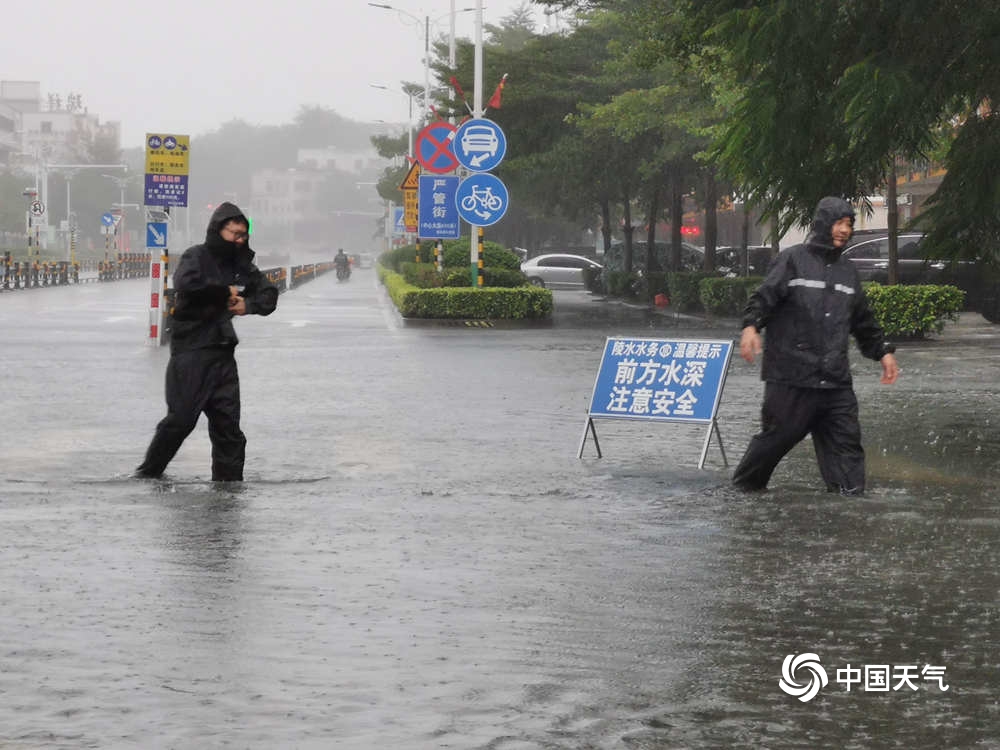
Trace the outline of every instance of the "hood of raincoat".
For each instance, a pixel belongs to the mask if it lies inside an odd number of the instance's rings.
[[[221,259],[233,259],[245,248],[249,252],[249,242],[241,244],[224,240],[220,234],[221,229],[230,221],[235,219],[249,226],[249,221],[239,207],[229,202],[223,202],[216,207],[210,219],[207,227],[205,244],[213,255]]]
[[[834,247],[832,237],[832,227],[836,222],[845,217],[849,217],[853,226],[855,215],[855,211],[849,202],[839,197],[828,196],[820,200],[815,211],[806,243],[815,246],[827,251],[836,251],[839,256],[840,249]]]

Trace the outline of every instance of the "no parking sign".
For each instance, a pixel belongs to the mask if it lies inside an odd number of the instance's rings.
[[[456,128],[449,123],[442,121],[430,123],[419,132],[414,148],[415,157],[421,166],[428,171],[437,174],[443,174],[454,170],[460,165],[453,151],[453,141],[455,136]]]

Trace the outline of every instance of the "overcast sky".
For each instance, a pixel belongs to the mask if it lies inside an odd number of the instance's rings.
[[[406,14],[368,6],[367,0],[281,0],[263,3],[225,0],[169,0],[153,3],[124,0],[45,0],[6,4],[0,36],[0,77],[4,80],[38,80],[45,102],[48,94],[78,93],[88,109],[103,121],[121,121],[123,148],[142,147],[144,132],[165,132],[198,136],[237,116],[253,124],[290,123],[301,104],[322,105],[356,120],[405,122],[409,100],[400,92],[377,90],[370,83],[398,87],[401,80],[423,81],[424,16],[432,18],[431,36],[448,34],[451,0],[375,0],[402,10]],[[522,0],[482,0],[485,23],[497,23],[522,4]],[[475,12],[456,12],[456,36],[473,39]],[[477,0],[455,0],[455,8],[475,7]],[[540,9],[534,11],[538,31],[547,19]],[[484,82],[487,99],[496,82]]]

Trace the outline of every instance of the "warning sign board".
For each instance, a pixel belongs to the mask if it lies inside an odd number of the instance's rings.
[[[404,224],[407,232],[416,232],[418,223],[418,194],[420,171],[420,165],[415,161],[411,166],[406,177],[400,185],[403,194]]]

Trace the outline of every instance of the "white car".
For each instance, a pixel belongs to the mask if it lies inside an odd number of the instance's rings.
[[[536,286],[557,289],[584,289],[584,280],[583,269],[588,268],[594,269],[599,272],[603,270],[603,266],[599,263],[583,256],[568,254],[542,254],[521,263],[521,271],[527,276],[529,283]]]

